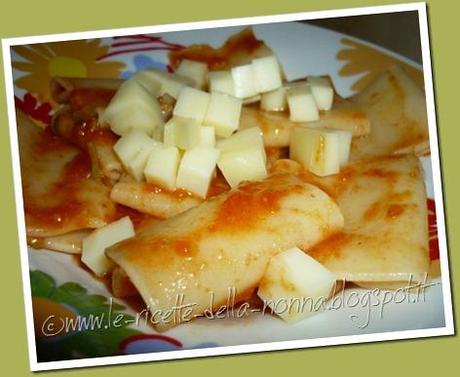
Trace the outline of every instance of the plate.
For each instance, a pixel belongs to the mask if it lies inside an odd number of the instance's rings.
[[[113,300],[105,284],[77,265],[76,258],[70,255],[44,250],[28,249],[35,322],[44,324],[41,329],[36,328],[37,361],[65,360],[74,358],[145,353],[307,339],[442,327],[444,323],[442,289],[439,276],[421,293],[351,289],[338,296],[324,312],[296,324],[287,324],[277,318],[254,311],[240,313],[236,310],[227,312],[223,318],[200,318],[160,334],[154,331],[143,313],[137,311],[129,301]],[[151,67],[168,69],[167,55],[169,51],[195,43],[207,43],[218,48],[231,35],[244,27],[228,27],[217,29],[119,37],[15,47],[12,54],[14,71],[16,106],[40,123],[49,123],[55,105],[51,100],[48,85],[51,76],[111,77],[129,78],[135,71]],[[307,75],[330,75],[340,95],[347,97],[358,91],[392,64],[399,63],[415,80],[422,81],[423,77],[420,66],[409,60],[376,46],[341,34],[298,22],[254,26],[255,34],[272,48],[280,59],[289,80]],[[422,158],[428,197],[430,236],[430,256],[435,267],[438,260],[435,216],[434,211],[432,172],[429,158]],[[112,319],[119,315],[124,319],[115,326]],[[389,294],[393,295],[391,301],[387,303]],[[102,316],[104,322],[98,323]]]

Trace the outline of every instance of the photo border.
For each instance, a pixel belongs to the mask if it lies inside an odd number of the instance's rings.
[[[282,350],[386,341],[451,335],[455,334],[453,318],[443,195],[443,186],[435,108],[428,23],[426,8],[426,3],[416,3],[363,7],[251,17],[171,24],[81,32],[43,35],[2,39],[3,56],[13,177],[21,266],[27,334],[30,371],[37,371],[106,365],[134,363],[150,361],[182,359],[222,355],[240,354]],[[299,340],[187,350],[172,351],[143,354],[88,358],[47,362],[37,362],[29,268],[29,264],[22,191],[14,98],[14,86],[11,61],[10,47],[25,44],[108,37],[116,35],[128,35],[215,28],[220,27],[249,25],[364,15],[405,12],[417,10],[419,22],[429,132],[437,222],[445,324],[445,327],[390,332]]]

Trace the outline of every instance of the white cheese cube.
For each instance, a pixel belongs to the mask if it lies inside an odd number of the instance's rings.
[[[303,127],[297,127],[292,130],[290,145],[290,158],[298,162],[311,172],[319,176],[325,176],[339,173],[340,167],[339,135],[334,130],[318,129]]]
[[[339,139],[339,160],[340,166],[341,166],[347,163],[349,158],[350,151],[352,138],[352,132],[347,130],[332,130],[338,135]]]
[[[263,179],[267,176],[265,149],[259,145],[254,145],[244,148],[226,152],[221,154],[217,163],[218,166],[225,178],[232,188],[244,181],[251,181]]]
[[[321,264],[309,256],[298,248],[293,248],[277,255],[271,258],[266,271],[260,283],[257,294],[264,301],[264,313],[271,312],[266,308],[270,307],[274,313],[281,317],[284,321],[293,322],[298,321],[306,318],[320,311],[332,294],[336,281],[336,276]]]
[[[101,115],[101,121],[109,124],[113,132],[119,135],[122,135],[131,129],[141,129],[151,136],[156,127],[163,124],[163,118],[158,100],[154,97],[140,84],[135,80],[128,80],[121,85],[117,92]]]
[[[175,124],[178,120],[178,118],[172,118],[165,124],[164,129],[163,138],[163,142],[165,146],[176,146],[175,133]],[[180,119],[179,119],[179,121],[185,121]]]
[[[126,216],[103,227],[95,230],[82,241],[82,250],[81,261],[87,266],[98,276],[102,276],[112,270],[115,265],[111,260],[106,257],[104,252],[106,248],[126,239],[133,237],[135,234],[134,228],[130,218]]]
[[[116,154],[123,164],[126,167],[129,162],[141,151],[147,149],[151,149],[159,144],[147,135],[144,131],[134,129],[130,131],[120,138],[113,147]]]
[[[264,148],[264,143],[261,129],[258,127],[251,127],[237,132],[230,137],[225,139],[219,140],[217,143],[217,148],[223,153],[230,151],[238,150],[243,149],[254,146],[260,147]]]
[[[257,58],[252,60],[252,64],[254,73],[256,90],[260,93],[264,93],[280,88],[282,84],[281,72],[278,60],[275,56],[266,56],[268,57]]]
[[[118,156],[127,172],[137,181],[143,181],[143,172],[149,153],[161,143],[149,137],[145,132],[138,130],[132,130],[120,138],[114,146],[114,150],[117,155]]]
[[[332,108],[334,96],[334,91],[332,86],[330,80],[324,77],[320,77],[310,76],[308,78],[308,82],[311,88],[312,93],[316,102],[317,106],[320,110],[329,110]]]
[[[191,79],[194,83],[194,87],[202,89],[206,86],[208,78],[208,67],[206,63],[185,59],[183,59],[180,63],[176,71],[176,74]]]
[[[142,70],[144,71],[139,71],[135,73],[132,77],[132,79],[136,81],[140,84],[149,92],[151,96],[155,97],[159,96],[161,89],[161,83],[160,81],[155,79],[150,75],[148,71]]]
[[[282,87],[275,90],[268,92],[262,94],[261,99],[260,106],[262,110],[269,111],[283,111],[287,109],[287,94],[286,96],[287,89],[286,87]]]
[[[153,183],[172,191],[176,188],[176,183],[177,171],[180,160],[180,153],[177,147],[173,147],[162,146],[154,149],[150,154],[144,172],[147,182]]]
[[[309,85],[296,85],[288,88],[287,93],[287,98],[290,114],[290,120],[296,122],[302,122],[315,121],[319,119],[319,111],[312,93],[311,89]]]
[[[210,99],[206,114],[203,121],[203,125],[214,127],[216,135],[222,137],[228,137],[238,128],[242,105],[241,99],[219,92],[211,92]]]
[[[181,90],[187,86],[193,86],[194,82],[190,79],[179,75],[155,69],[146,69],[135,74],[133,78],[134,78],[139,82],[146,88],[153,88],[158,85],[160,87],[159,91],[155,96],[160,96],[166,94],[166,93],[173,97],[177,99],[179,94]]]
[[[201,137],[202,133],[200,124],[190,119],[173,117],[165,124],[164,133],[164,144],[167,146],[176,146],[184,150],[190,149],[200,144]]]
[[[181,91],[188,86],[193,86],[193,82],[179,75],[172,74],[168,73],[168,74],[162,82],[161,89],[159,95],[169,94],[172,97],[176,99],[179,97]]]
[[[225,93],[230,95],[234,95],[234,85],[232,75],[230,71],[212,71],[208,73],[209,83],[209,92],[218,92]]]
[[[177,176],[176,186],[187,190],[200,197],[205,198],[207,194],[215,169],[216,164],[220,153],[217,149],[207,146],[198,146],[185,152],[180,163]]]
[[[231,69],[231,71],[234,87],[234,95],[238,98],[246,98],[254,96],[259,94],[255,86],[255,79],[254,72],[252,64],[248,64],[246,65],[238,66]]]
[[[173,116],[191,119],[199,123],[202,123],[207,111],[210,99],[210,94],[200,90],[188,87],[185,87],[180,93],[173,111]]]
[[[136,181],[141,182],[144,178],[144,170],[149,156],[151,152],[155,147],[152,148],[144,149],[139,152],[133,159],[126,163],[125,167],[127,171]]]
[[[214,147],[216,143],[215,131],[214,127],[203,126],[201,127],[200,128],[200,140],[199,145],[202,145]]]

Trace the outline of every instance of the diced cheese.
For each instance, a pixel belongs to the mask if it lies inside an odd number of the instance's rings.
[[[309,85],[296,85],[288,88],[287,93],[287,100],[289,108],[290,114],[290,120],[296,122],[302,122],[315,121],[319,119],[319,111],[312,93],[311,89]]]
[[[160,81],[153,78],[152,79],[152,75],[149,74],[149,71],[142,70],[135,73],[132,77],[132,79],[136,81],[140,84],[149,92],[151,96],[155,97],[159,96],[161,89],[161,83]]]
[[[176,146],[183,150],[190,149],[200,144],[201,137],[202,133],[200,124],[190,119],[173,117],[165,124],[164,133],[164,144],[167,146]]]
[[[219,92],[231,95],[235,95],[234,92],[234,85],[232,75],[233,74],[229,71],[212,71],[208,73],[209,83],[209,88],[210,92]]]
[[[153,146],[142,150],[137,153],[134,158],[129,161],[124,165],[127,171],[135,180],[139,182],[144,179],[144,170],[149,156],[152,151],[157,148],[157,146]]]
[[[219,168],[230,185],[233,187],[237,186],[240,182],[247,180],[256,180],[264,178],[267,174],[266,163],[266,157],[261,129],[257,127],[253,127],[238,132],[226,139],[218,141],[217,146],[221,153],[218,163]]]
[[[81,261],[87,266],[98,276],[102,276],[112,270],[115,265],[113,262],[106,257],[104,252],[106,248],[116,243],[132,237],[135,235],[134,227],[129,217],[127,216],[95,230],[82,241],[82,252]]]
[[[173,111],[173,116],[191,119],[198,123],[202,123],[207,111],[210,99],[210,94],[200,90],[189,87],[185,87],[180,93]]]
[[[122,135],[131,129],[141,129],[151,136],[156,127],[163,124],[163,118],[158,100],[154,97],[140,84],[135,80],[128,80],[121,85],[117,92],[101,115],[101,121],[109,124],[113,132],[119,135]]]
[[[259,94],[256,88],[255,83],[255,77],[252,63],[247,65],[238,66],[231,69],[231,71],[234,87],[234,95],[238,98],[246,98],[254,96]]]
[[[264,303],[264,313],[270,312],[265,308],[270,307],[274,313],[281,317],[284,321],[293,322],[298,321],[306,318],[320,311],[329,298],[333,291],[336,281],[336,275],[298,248],[293,248],[277,255],[272,258],[262,279],[257,293]]]
[[[340,158],[339,135],[333,130],[308,128],[306,127],[297,127],[292,130],[290,144],[290,158],[302,164],[307,169],[313,173],[320,176],[325,176],[339,173],[340,167]]]
[[[158,142],[149,137],[144,131],[134,129],[130,131],[120,138],[113,147],[116,154],[121,161],[125,167],[143,150],[151,149],[157,145],[158,145]]]
[[[176,186],[187,190],[200,197],[205,198],[207,194],[215,169],[216,164],[220,153],[217,149],[207,146],[198,146],[185,152],[180,163],[177,176]]]
[[[330,110],[332,107],[334,96],[334,91],[332,86],[330,80],[324,77],[320,77],[310,76],[308,78],[308,82],[311,88],[312,93],[316,102],[317,106],[320,110]]]
[[[264,147],[264,143],[261,129],[258,127],[251,127],[237,132],[230,137],[225,139],[219,140],[217,143],[217,148],[223,153],[230,151],[238,150],[247,148],[255,145],[259,147]]]
[[[194,82],[190,79],[177,74],[174,74],[156,69],[145,69],[147,70],[140,71],[135,74],[133,78],[134,78],[147,88],[151,87],[153,88],[159,84],[160,89],[156,96],[160,96],[166,94],[166,93],[177,99],[180,92],[184,87],[189,86],[193,86]]]
[[[168,76],[165,76],[161,86],[160,95],[168,94],[176,99],[179,97],[181,91],[188,86],[193,86],[193,82],[184,77],[177,75],[164,72]]]
[[[265,149],[259,145],[255,144],[254,145],[239,149],[222,153],[217,163],[218,166],[225,178],[231,187],[235,187],[243,181],[259,180],[265,178],[267,175]]]
[[[287,89],[286,87],[282,87],[275,90],[268,92],[262,94],[261,99],[260,105],[263,110],[270,111],[283,111],[287,109],[287,94],[286,96]]]
[[[347,130],[332,130],[338,135],[339,139],[339,162],[341,166],[347,163],[349,158],[350,151],[352,138],[352,132]]]
[[[222,137],[228,137],[238,128],[242,105],[241,99],[219,92],[211,92],[210,99],[206,114],[203,121],[203,125],[214,127],[216,135]]]
[[[214,147],[216,143],[215,131],[214,127],[203,126],[201,127],[200,128],[200,140],[199,144],[202,145]]]
[[[256,90],[260,93],[264,93],[280,88],[282,84],[281,72],[278,60],[275,56],[266,56],[268,57],[263,57],[252,60],[252,64],[254,73],[255,83]]]
[[[162,146],[154,149],[150,154],[144,172],[147,182],[153,183],[172,191],[176,188],[176,181],[177,171],[180,160],[180,153],[177,147],[173,147]]]
[[[149,153],[161,143],[149,137],[145,132],[138,130],[132,130],[120,138],[114,146],[114,150],[121,161],[126,170],[135,180],[140,181],[143,179],[143,172]]]
[[[183,59],[180,63],[176,71],[180,76],[186,77],[190,79],[194,82],[194,86],[197,88],[202,89],[206,86],[208,78],[208,68],[207,64],[201,62],[185,59]]]

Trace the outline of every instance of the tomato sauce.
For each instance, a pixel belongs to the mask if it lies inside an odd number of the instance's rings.
[[[80,182],[86,179],[90,176],[91,168],[91,162],[88,154],[84,152],[79,152],[64,168],[62,179],[55,183],[47,192],[47,196],[60,199],[57,205],[51,206],[43,206],[39,203],[32,202],[25,191],[24,200],[25,213],[30,224],[38,223],[41,226],[59,226],[69,222],[78,223],[77,219],[84,214],[85,205],[76,196]]]
[[[216,49],[208,45],[196,44],[183,49],[172,51],[169,54],[170,63],[173,68],[177,68],[180,63],[183,59],[186,59],[203,62],[207,64],[210,70],[223,70],[228,69],[232,66],[231,61],[232,58],[239,54],[252,54],[258,49],[264,46],[264,42],[256,38],[251,29],[248,28],[233,36],[222,46]]]
[[[257,224],[258,222],[275,213],[280,207],[280,201],[286,196],[296,190],[297,186],[293,185],[288,187],[274,188],[269,181],[265,182],[253,182],[242,186],[228,195],[228,196],[219,208],[212,224],[207,228],[211,231],[246,231]]]

